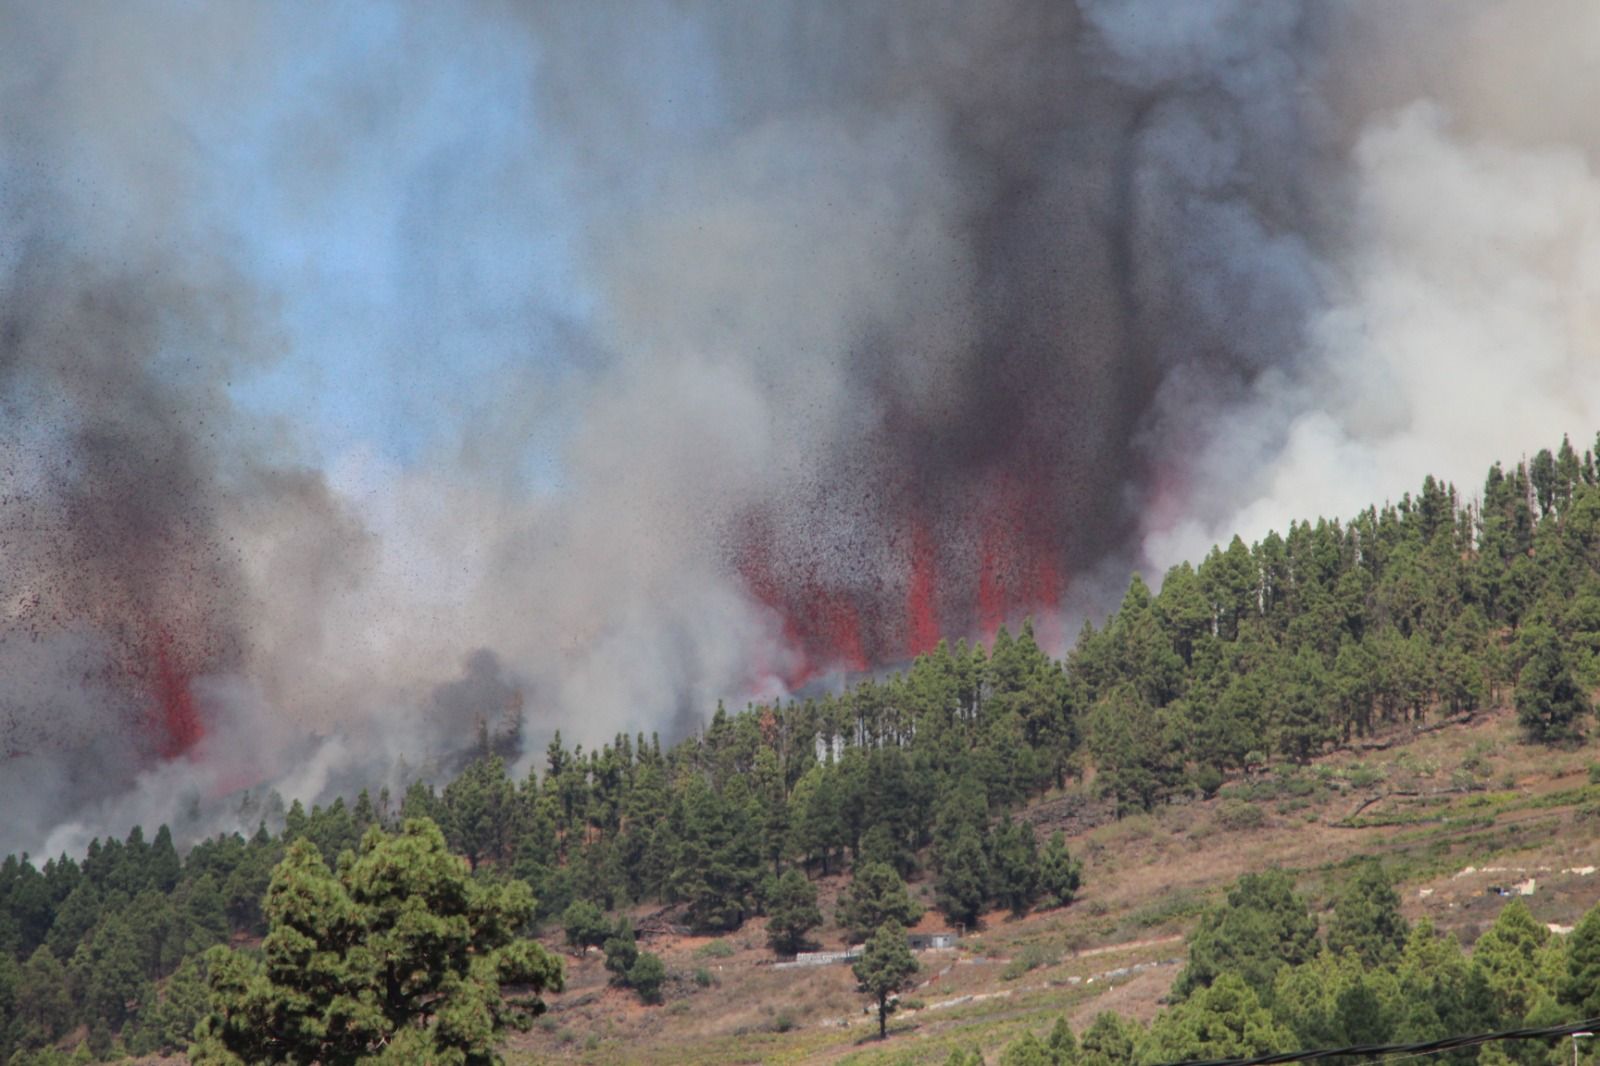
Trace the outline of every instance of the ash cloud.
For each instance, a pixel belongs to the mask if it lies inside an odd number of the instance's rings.
[[[1438,472],[1470,485],[1489,461],[1600,425],[1593,375],[1596,196],[1588,102],[1600,33],[1578,4],[1411,3],[1381,7],[1008,1],[994,4],[474,4],[449,7],[80,6],[64,13],[0,3],[0,194],[0,740],[0,848],[80,846],[89,835],[180,817],[190,835],[260,815],[240,790],[302,798],[444,770],[494,720],[535,753],[554,730],[592,745],[619,730],[688,730],[718,697],[772,696],[816,674],[901,660],[933,629],[971,637],[1031,612],[1054,639],[1119,596],[1129,569],[1196,557],[1217,537],[1358,507]]]

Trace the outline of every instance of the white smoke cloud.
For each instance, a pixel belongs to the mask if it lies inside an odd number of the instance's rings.
[[[1600,423],[1600,182],[1582,139],[1528,144],[1457,122],[1443,104],[1423,99],[1373,119],[1351,152],[1352,213],[1330,305],[1310,322],[1311,369],[1299,378],[1271,377],[1259,385],[1256,398],[1223,423],[1203,461],[1204,483],[1244,489],[1242,506],[1213,523],[1191,518],[1148,535],[1145,549],[1156,567],[1199,556],[1235,531],[1252,540],[1295,519],[1350,516],[1369,505],[1414,491],[1428,472],[1454,482],[1465,501],[1475,497],[1491,462],[1512,462],[1569,434],[1579,451],[1591,445]],[[1284,420],[1281,441],[1265,463],[1251,461],[1262,446],[1263,418]]]

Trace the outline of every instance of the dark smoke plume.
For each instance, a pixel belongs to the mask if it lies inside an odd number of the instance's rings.
[[[1590,107],[1600,32],[1579,2],[1411,4],[1126,3],[483,3],[447,7],[0,5],[0,806],[0,847],[78,846],[89,834],[183,816],[186,834],[229,824],[239,789],[274,787],[298,797],[445,769],[487,729],[531,756],[554,730],[591,744],[619,729],[691,729],[717,697],[776,696],[817,675],[891,665],[947,636],[981,638],[1030,614],[1051,644],[1116,598],[1135,565],[1159,571],[1224,536],[1359,507],[1437,472],[1465,483],[1559,427],[1586,436],[1600,419],[1595,375],[1600,217]],[[304,409],[371,412],[390,439],[314,444]],[[296,382],[287,399],[261,400],[275,374]]]

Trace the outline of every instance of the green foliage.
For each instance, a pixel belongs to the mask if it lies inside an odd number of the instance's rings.
[[[1048,1046],[1030,1031],[1006,1046],[999,1059],[1000,1066],[1055,1066],[1060,1061]]]
[[[1077,1058],[1078,1044],[1066,1017],[1062,1016],[1057,1019],[1047,1039],[1046,1044],[1057,1066],[1066,1066]]]
[[[896,1008],[892,997],[906,987],[918,970],[918,965],[909,948],[904,928],[891,921],[879,927],[868,940],[861,956],[853,965],[852,970],[858,982],[858,989],[873,996],[877,1000],[881,1039],[886,1037],[887,1016]]]
[[[614,933],[604,943],[605,967],[613,976],[611,982],[626,986],[629,972],[635,964],[639,956],[639,951],[631,924],[625,918],[620,921]]]
[[[939,848],[935,853],[938,875],[935,884],[937,905],[950,921],[970,928],[976,926],[982,909],[990,895],[990,870],[988,860],[976,830],[964,825],[948,846]]]
[[[1502,909],[1495,922],[1474,944],[1472,966],[1486,984],[1496,1019],[1507,1026],[1521,1024],[1543,1000],[1551,998],[1566,976],[1559,943],[1552,943],[1548,928],[1533,918],[1526,905],[1520,898],[1513,898]]]
[[[1600,684],[1600,479],[1594,454],[1563,445],[1524,464],[1490,469],[1476,508],[1463,507],[1455,487],[1425,478],[1419,493],[1340,521],[1297,522],[1250,545],[1238,538],[1165,575],[1159,594],[1134,577],[1120,608],[1055,663],[1039,647],[1029,626],[997,633],[992,647],[942,643],[898,675],[862,682],[841,693],[716,713],[701,733],[665,749],[656,738],[619,736],[591,751],[553,739],[540,772],[514,782],[487,748],[451,782],[411,782],[398,812],[437,820],[450,846],[485,879],[513,877],[534,887],[537,920],[558,921],[576,900],[589,906],[575,949],[618,939],[602,913],[629,901],[679,905],[697,931],[729,931],[765,911],[787,947],[803,938],[777,888],[785,876],[854,871],[838,917],[857,940],[888,919],[910,924],[921,912],[902,882],[928,861],[939,908],[969,927],[993,904],[1021,910],[1071,900],[1082,874],[1062,843],[1037,846],[1011,818],[1020,804],[1074,775],[1094,781],[1128,815],[1198,792],[1225,795],[1217,824],[1249,829],[1273,803],[1290,812],[1326,785],[1288,767],[1381,730],[1513,699],[1529,741],[1567,744],[1587,732],[1590,691]],[[268,933],[263,899],[288,846],[303,843],[331,866],[375,825],[394,828],[388,794],[318,807],[252,795],[240,809],[260,829],[199,842],[182,858],[166,828],[94,842],[83,857],[0,862],[0,993],[40,1031],[80,1028],[135,1050],[172,1039],[182,1020],[163,1020],[177,972],[231,935]],[[1495,957],[1469,967],[1438,937],[1406,937],[1388,898],[1374,884],[1339,895],[1327,932],[1335,961],[1351,950],[1368,968],[1394,970],[1416,1004],[1382,1024],[1423,1033],[1504,1011],[1535,1017],[1556,1001],[1551,969],[1571,966],[1546,942],[1527,966]],[[1257,906],[1230,917],[1225,906],[1202,921],[1178,995],[1191,995],[1231,967],[1271,1007],[1281,970],[1314,964],[1316,945]],[[1489,773],[1480,758],[1461,764],[1469,788]],[[1354,768],[1347,783],[1366,790],[1373,772]],[[1449,975],[1429,984],[1420,957]]]
[[[1080,1066],[1132,1066],[1145,1036],[1137,1024],[1111,1012],[1100,1012],[1083,1035],[1077,1060]]]
[[[39,945],[21,968],[15,988],[15,1023],[18,1043],[27,1046],[37,1046],[52,1042],[64,1033],[73,1019],[73,1002],[68,988],[66,971],[47,945]]]
[[[1567,973],[1559,991],[1560,1002],[1576,1007],[1578,1016],[1586,1018],[1600,1017],[1600,904],[1587,912],[1568,938],[1566,955]]]
[[[717,792],[701,776],[692,778],[673,817],[678,842],[671,892],[686,903],[690,925],[698,932],[721,932],[736,929],[753,910],[753,896],[761,875],[761,854],[758,824],[747,807],[728,792]]]
[[[1231,831],[1246,831],[1263,827],[1267,816],[1258,804],[1229,797],[1218,806],[1215,817],[1217,824],[1223,829]]]
[[[1037,968],[1052,965],[1060,961],[1059,953],[1053,950],[1037,944],[1028,944],[1018,951],[1000,973],[1003,980],[1014,980]]]
[[[208,955],[196,955],[186,958],[164,986],[159,1000],[149,1015],[145,1028],[152,1048],[166,1054],[184,1050],[188,1047],[196,1026],[210,1010],[210,993]]]
[[[1337,953],[1352,951],[1367,966],[1390,964],[1400,954],[1408,935],[1408,927],[1399,910],[1400,900],[1389,878],[1375,860],[1368,860],[1360,865],[1339,894],[1327,934],[1328,950]]]
[[[1041,866],[1035,835],[1031,827],[1025,823],[1014,822],[1007,818],[993,832],[991,839],[991,874],[992,894],[1015,915],[1024,915],[1040,894]]]
[[[474,760],[462,774],[445,787],[442,797],[441,825],[452,848],[466,857],[474,869],[484,860],[503,860],[509,852],[514,826],[513,812],[516,802],[515,788],[505,772],[503,761],[498,755]]]
[[[432,1061],[464,1063],[493,1062],[495,1041],[508,1025],[523,1025],[544,1008],[537,993],[562,987],[560,962],[518,934],[534,912],[532,896],[521,882],[494,884],[471,880],[433,822],[412,819],[394,837],[375,827],[363,837],[359,853],[332,873],[309,840],[293,843],[272,876],[265,907],[270,927],[259,958],[216,947],[207,957],[213,1011],[198,1030],[196,1062],[297,1062],[352,1063],[388,1046],[418,1048]],[[518,996],[502,997],[502,986],[520,989]]]
[[[1587,698],[1575,678],[1558,634],[1547,624],[1533,624],[1524,629],[1520,641],[1524,663],[1518,677],[1516,700],[1519,722],[1532,740],[1542,743],[1568,742],[1581,737],[1590,711]]]
[[[643,1002],[650,1004],[661,1003],[667,974],[663,961],[652,953],[645,952],[640,954],[628,973],[628,985],[635,990]]]
[[[719,938],[710,941],[697,949],[695,953],[698,957],[709,958],[727,958],[733,956],[736,952],[734,947],[728,940]]]
[[[1399,1011],[1405,1007],[1398,980],[1390,967],[1367,965],[1352,951],[1339,956],[1326,952],[1300,966],[1280,970],[1274,990],[1272,1011],[1277,1020],[1292,1032],[1300,1046],[1330,1046],[1382,1042],[1396,1031]]]
[[[1277,1023],[1251,987],[1241,976],[1226,972],[1190,998],[1159,1015],[1140,1054],[1144,1063],[1159,1063],[1201,1059],[1248,1057],[1289,1048],[1293,1036]]]
[[[894,868],[882,862],[858,867],[841,901],[837,916],[838,923],[845,928],[849,942],[862,942],[879,926],[890,921],[909,927],[917,922],[923,914],[923,907],[912,898],[905,884]]]
[[[584,899],[572,903],[562,915],[562,924],[568,948],[579,955],[585,954],[590,947],[602,947],[612,934],[612,928],[599,908]]]
[[[800,950],[809,931],[822,924],[822,916],[817,904],[816,889],[799,870],[790,869],[778,880],[767,903],[768,918],[767,927],[768,945],[779,955],[793,955]]]
[[[1168,714],[1150,705],[1133,685],[1122,685],[1107,692],[1094,706],[1089,725],[1089,742],[1102,788],[1115,799],[1119,813],[1130,810],[1149,810],[1172,795],[1183,779],[1183,765],[1175,725]]]
[[[1063,833],[1057,831],[1051,837],[1040,857],[1039,886],[1045,906],[1058,907],[1065,906],[1073,901],[1082,883],[1082,863],[1069,854]]]
[[[1238,975],[1257,997],[1270,997],[1277,971],[1287,965],[1298,965],[1315,956],[1317,949],[1317,924],[1302,898],[1294,893],[1292,880],[1279,869],[1242,876],[1223,903],[1205,912],[1189,942],[1189,960],[1174,987],[1175,995],[1187,996],[1211,984],[1224,974]]]

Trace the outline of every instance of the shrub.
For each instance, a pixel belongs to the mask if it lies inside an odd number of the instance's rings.
[[[1220,805],[1216,814],[1216,821],[1224,829],[1234,831],[1257,829],[1265,824],[1265,815],[1259,806],[1248,802],[1229,800]]]
[[[1035,969],[1060,962],[1059,954],[1040,945],[1028,944],[1008,962],[1001,974],[1002,980],[1014,980]]]
[[[727,958],[735,954],[735,949],[732,944],[724,939],[714,939],[695,951],[696,957],[707,958]]]
[[[650,1005],[662,1002],[662,991],[667,975],[664,964],[660,958],[652,953],[645,952],[640,954],[627,975],[628,983],[637,993],[642,1001]]]
[[[1384,777],[1383,771],[1359,764],[1350,768],[1349,779],[1351,786],[1360,789],[1370,788],[1382,781]]]

